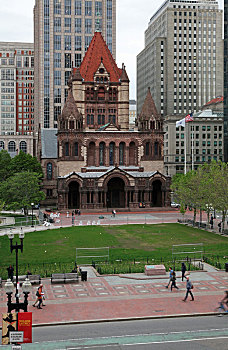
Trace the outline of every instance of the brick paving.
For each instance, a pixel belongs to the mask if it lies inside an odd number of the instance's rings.
[[[36,298],[35,294],[38,287],[34,286],[32,292],[29,297],[29,311],[33,311],[33,324],[37,324],[96,321],[136,318],[158,317],[193,314],[213,313],[219,301],[223,298],[224,291],[228,289],[228,273],[222,271],[202,272],[195,272],[191,273],[191,279],[194,285],[194,291],[195,301],[191,303],[190,298],[184,303],[182,300],[185,294],[185,282],[182,282],[178,276],[177,283],[179,290],[170,291],[166,287],[168,279],[168,275],[154,278],[148,277],[143,274],[137,274],[127,275],[128,279],[121,276],[107,276],[97,277],[92,269],[87,267],[88,273],[88,280],[85,282],[80,281],[78,283],[68,284],[51,284],[49,279],[43,279],[46,306],[41,310],[32,307],[32,303]],[[4,288],[0,288],[0,313],[7,311],[6,305],[7,300]]]

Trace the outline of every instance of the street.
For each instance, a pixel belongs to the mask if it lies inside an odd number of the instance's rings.
[[[162,319],[132,321],[82,324],[80,325],[72,325],[45,327],[35,327],[33,330],[33,344],[23,345],[23,349],[51,350],[58,349],[91,349],[95,350],[102,349],[108,349],[113,350],[122,349],[126,350],[130,349],[135,350],[175,350],[189,349],[200,350],[227,350],[228,329],[227,324],[227,316],[211,316],[209,317],[164,318]],[[8,349],[8,346],[3,348]]]

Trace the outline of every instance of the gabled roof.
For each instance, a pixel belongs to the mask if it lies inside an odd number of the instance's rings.
[[[73,90],[69,89],[68,94],[68,96],[63,108],[61,116],[64,118],[70,117],[71,115],[77,118],[81,115],[80,114],[79,112],[73,96],[72,91]]]
[[[150,88],[148,88],[147,95],[144,101],[144,103],[141,112],[139,116],[139,119],[149,119],[153,116],[156,119],[160,119],[160,115],[158,113],[153,99],[150,90]]]
[[[107,71],[110,75],[110,82],[119,82],[122,73],[122,69],[119,69],[109,49],[100,32],[95,32],[95,33],[89,47],[81,64],[80,69],[80,73],[83,79],[88,82],[94,80],[94,75],[100,65],[102,61]]]

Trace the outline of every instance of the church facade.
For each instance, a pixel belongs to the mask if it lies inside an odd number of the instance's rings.
[[[124,65],[118,68],[100,32],[96,32],[80,67],[73,70],[69,83],[68,96],[61,114],[58,120],[58,129],[47,130],[41,129],[39,136],[40,160],[43,167],[44,175],[43,188],[47,196],[43,204],[57,206],[59,210],[77,209],[130,208],[138,208],[140,203],[148,207],[170,206],[170,178],[163,174],[164,163],[163,158],[163,120],[157,111],[149,89],[141,112],[136,121],[137,128],[133,130],[129,129],[129,81]],[[53,150],[48,149],[52,143]]]

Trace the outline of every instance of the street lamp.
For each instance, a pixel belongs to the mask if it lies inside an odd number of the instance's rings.
[[[30,293],[31,289],[31,285],[30,280],[26,278],[24,283],[22,285],[22,290],[24,294],[24,301],[22,304],[19,300],[19,293],[18,288],[19,290],[18,275],[18,252],[20,249],[22,253],[23,251],[23,244],[24,234],[22,228],[19,234],[20,241],[19,245],[16,241],[16,244],[13,244],[13,241],[14,235],[11,230],[8,236],[10,240],[10,248],[12,254],[13,250],[15,250],[16,254],[16,292],[15,294],[16,302],[12,303],[12,295],[14,287],[13,282],[9,279],[8,279],[5,285],[5,290],[8,297],[8,313],[9,313],[13,310],[20,311],[20,309],[24,310],[24,312],[27,312],[28,298],[28,294]]]
[[[34,227],[33,222],[33,213],[34,203],[31,203],[32,209],[32,223],[31,227]]]

